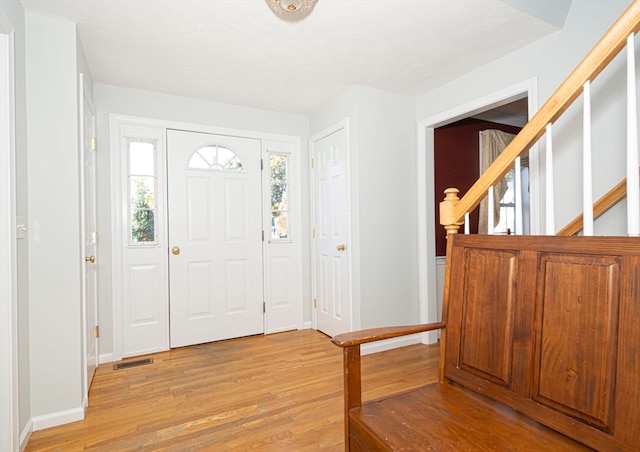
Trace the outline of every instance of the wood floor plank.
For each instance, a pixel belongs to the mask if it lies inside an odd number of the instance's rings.
[[[342,350],[332,344],[327,336],[311,329],[264,336],[256,336],[187,347],[150,355],[154,360],[153,364],[114,371],[111,365],[101,365],[96,372],[90,392],[86,420],[34,432],[25,451],[127,451],[131,450],[176,451],[204,450],[219,451],[343,451],[343,425]],[[365,400],[423,385],[437,379],[438,346],[416,345],[363,357],[363,396]]]

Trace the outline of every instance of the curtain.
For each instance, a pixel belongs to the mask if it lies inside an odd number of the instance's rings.
[[[499,130],[489,129],[480,132],[481,138],[481,173],[484,173],[486,170],[507,146],[513,139],[516,135],[505,132]],[[507,184],[504,178],[494,186],[494,225],[498,225],[500,218],[500,202],[504,195],[507,189]],[[488,201],[486,197],[480,203],[478,234],[488,234]],[[525,163],[521,157],[521,167],[528,166],[528,157]]]

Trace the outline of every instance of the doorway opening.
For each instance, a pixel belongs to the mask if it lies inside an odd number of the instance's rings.
[[[111,153],[112,275],[113,361],[192,344],[258,333],[267,334],[299,328],[302,324],[301,216],[300,141],[299,137],[268,134],[167,121],[111,115]],[[204,323],[215,317],[220,321],[214,325]],[[250,319],[238,320],[250,310]],[[182,326],[174,323],[182,318]]]
[[[435,178],[435,133],[436,129],[470,118],[496,121],[496,115],[503,117],[514,113],[507,113],[510,107],[522,112],[525,102],[527,109],[527,120],[537,109],[537,81],[535,78],[475,100],[419,122],[418,129],[417,163],[418,169],[418,246],[420,322],[434,322],[440,320],[444,271],[444,257],[437,258],[435,241],[436,231],[442,227],[435,224],[435,213],[444,194],[436,194],[433,182]],[[530,203],[531,233],[536,233],[539,229],[539,200],[537,196],[539,183],[538,158],[537,144],[529,152],[530,191],[531,195]],[[438,340],[438,332],[430,332],[424,334],[424,342],[433,343]]]

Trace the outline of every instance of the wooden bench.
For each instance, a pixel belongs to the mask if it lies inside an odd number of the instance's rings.
[[[640,451],[640,239],[621,237],[568,237],[457,235],[449,240],[443,306],[443,321],[432,324],[374,329],[338,335],[331,340],[344,350],[345,430],[346,450],[397,451],[548,451],[569,450]],[[365,403],[361,403],[360,344],[441,328],[439,382]]]

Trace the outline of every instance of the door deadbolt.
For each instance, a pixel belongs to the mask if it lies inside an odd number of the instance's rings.
[[[180,253],[180,248],[176,246],[171,249],[172,254],[177,255]]]

